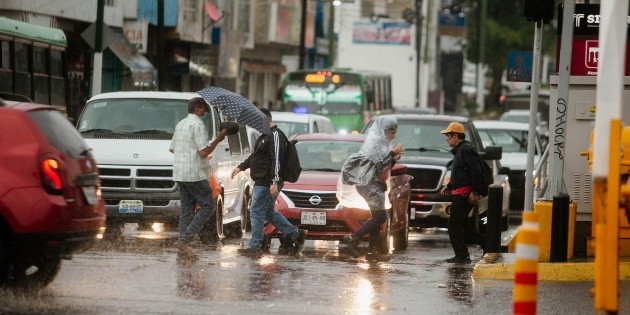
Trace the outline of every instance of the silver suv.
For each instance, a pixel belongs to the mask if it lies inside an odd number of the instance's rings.
[[[455,121],[463,124],[465,128],[466,140],[470,141],[487,163],[491,163],[494,175],[494,184],[502,185],[504,189],[502,213],[503,219],[503,228],[507,229],[510,188],[507,176],[509,169],[500,167],[501,147],[484,147],[480,137],[471,120],[466,117],[443,115],[396,114],[398,115],[385,115],[395,117],[399,123],[396,137],[393,142],[402,144],[405,151],[399,162],[407,166],[407,174],[413,176],[411,183],[411,196],[409,208],[410,226],[423,227],[445,227],[450,211],[451,200],[449,195],[440,195],[440,189],[450,181],[450,163],[453,158],[450,147],[440,131],[445,129],[449,123]],[[479,211],[477,220],[484,224],[487,207],[487,197],[482,197],[479,202]],[[362,132],[366,134],[374,119],[367,123]]]

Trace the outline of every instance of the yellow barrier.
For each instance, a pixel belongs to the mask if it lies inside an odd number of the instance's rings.
[[[513,304],[513,314],[536,314],[537,290],[537,279],[539,251],[539,230],[534,221],[527,220],[530,224],[520,226],[517,235],[515,272],[514,277]],[[528,217],[529,220],[536,217]]]

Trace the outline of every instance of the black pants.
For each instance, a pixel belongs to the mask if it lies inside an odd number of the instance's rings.
[[[453,200],[451,206],[450,216],[448,220],[448,232],[451,245],[457,257],[469,257],[467,245],[467,241],[470,240],[474,243],[483,246],[485,242],[485,236],[479,232],[477,232],[468,217],[468,214],[474,205],[468,201],[469,195],[453,195]]]
[[[371,218],[366,221],[359,229],[355,234],[360,237],[369,232],[369,247],[372,248],[378,246],[379,242],[380,226],[386,221],[387,217],[385,210],[370,210],[371,214]]]

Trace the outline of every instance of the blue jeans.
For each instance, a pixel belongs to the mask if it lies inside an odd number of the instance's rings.
[[[205,224],[214,212],[215,205],[209,185],[207,180],[192,182],[177,182],[179,188],[181,203],[181,210],[179,224],[179,243],[184,244],[189,243],[201,231]],[[198,203],[200,208],[195,214],[195,208]]]
[[[269,186],[254,185],[253,191],[252,202],[250,210],[251,230],[251,238],[249,244],[249,248],[261,248],[263,237],[263,230],[265,221],[269,222],[281,232],[285,235],[287,235],[294,241],[297,237],[297,228],[290,223],[283,215],[275,211],[274,207],[276,199],[272,197]],[[281,184],[277,189],[281,190]]]

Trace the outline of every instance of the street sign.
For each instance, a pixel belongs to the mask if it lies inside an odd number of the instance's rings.
[[[101,49],[100,53],[116,38],[116,34],[110,27],[103,23],[102,34]],[[85,31],[81,33],[81,37],[85,40],[92,49],[95,49],[96,27],[96,23],[92,23]]]

